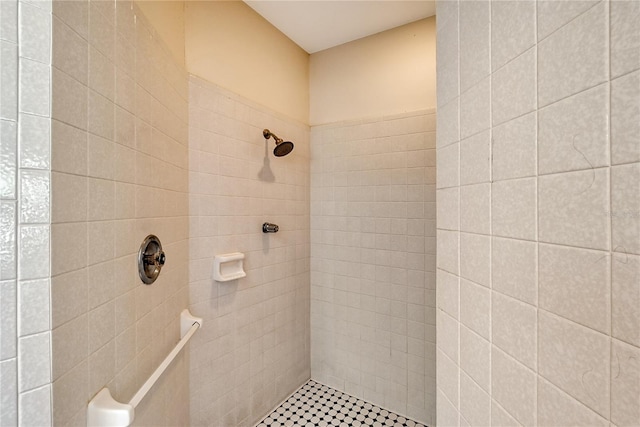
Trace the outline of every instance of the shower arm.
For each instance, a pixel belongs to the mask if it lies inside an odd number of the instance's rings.
[[[278,137],[267,129],[264,129],[263,131],[263,135],[265,139],[269,139],[271,136],[275,140],[276,144],[277,145],[283,142],[283,139],[282,139]]]

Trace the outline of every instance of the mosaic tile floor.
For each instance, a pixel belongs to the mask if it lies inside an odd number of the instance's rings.
[[[257,427],[291,427],[295,426],[316,427],[370,427],[425,427],[424,425],[411,420],[329,387],[310,380],[257,425]]]

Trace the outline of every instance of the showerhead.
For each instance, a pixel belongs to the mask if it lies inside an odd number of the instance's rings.
[[[290,141],[286,141],[278,143],[277,144],[273,151],[275,156],[280,157],[285,156],[290,153],[293,149],[294,148],[294,144]]]
[[[294,144],[290,141],[284,141],[271,132],[267,129],[263,129],[263,135],[266,140],[273,136],[276,146],[273,151],[275,156],[280,157],[285,156],[291,152],[294,148]]]

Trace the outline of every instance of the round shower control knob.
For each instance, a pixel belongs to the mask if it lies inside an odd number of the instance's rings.
[[[160,240],[154,235],[148,235],[140,246],[138,257],[138,268],[140,279],[146,284],[152,284],[157,278],[162,268],[166,261],[166,256],[162,248]]]

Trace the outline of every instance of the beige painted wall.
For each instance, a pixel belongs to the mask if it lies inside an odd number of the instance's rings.
[[[175,0],[169,1],[145,0],[135,0],[149,22],[151,22],[155,30],[165,43],[173,55],[176,61],[182,65],[185,65],[185,26],[184,1],[179,1]]]
[[[304,123],[309,122],[309,55],[244,3],[240,1],[216,1],[212,2],[189,2],[185,4],[186,67],[189,72],[223,87],[267,107]]]
[[[430,17],[419,21],[313,54],[310,60],[310,124],[314,125],[414,111],[436,107],[436,80],[435,17]]]

